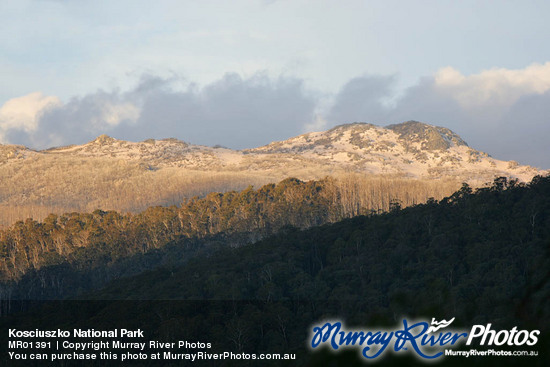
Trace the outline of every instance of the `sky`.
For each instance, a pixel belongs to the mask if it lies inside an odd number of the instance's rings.
[[[542,168],[550,168],[550,25],[545,16],[550,13],[549,1],[505,1],[285,0],[155,0],[1,0],[0,5],[0,142],[40,149],[87,142],[102,134],[133,141],[174,137],[194,144],[219,145],[238,149],[255,147],[307,132],[324,130],[344,123],[367,122],[383,126],[413,120],[446,127],[461,135],[472,147],[504,160],[512,160]]]

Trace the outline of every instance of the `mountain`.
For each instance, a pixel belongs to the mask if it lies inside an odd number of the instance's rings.
[[[496,176],[504,176],[517,178],[521,181],[527,181],[539,171],[529,166],[521,166],[515,161],[502,161],[469,147],[459,136],[448,129],[413,121],[384,127],[363,123],[341,125],[327,131],[306,134],[280,142],[275,142],[263,147],[244,151],[246,154],[278,156],[290,160],[294,157],[314,162],[324,166],[344,168],[357,172],[373,174],[395,174],[411,178],[434,179],[453,177],[472,184],[486,183]]]
[[[0,145],[0,201],[0,226],[26,217],[43,218],[50,212],[79,211],[92,211],[98,208],[125,211],[139,211],[153,205],[169,205],[181,203],[185,198],[217,191],[241,190],[250,185],[259,186],[291,177],[307,180],[354,174],[363,177],[383,176],[399,179],[414,179],[452,183],[444,194],[426,194],[438,198],[451,193],[464,181],[476,187],[489,182],[499,175],[526,181],[543,172],[531,167],[495,159],[468,146],[458,135],[447,129],[413,121],[383,127],[362,123],[341,125],[327,131],[310,133],[260,147],[241,151],[220,147],[210,147],[190,144],[176,139],[148,140],[141,142],[128,142],[103,135],[86,144],[60,147],[39,151],[16,145]]]
[[[173,138],[160,140],[150,139],[140,142],[128,142],[103,135],[86,144],[61,147],[40,151],[34,151],[21,146],[2,146],[2,163],[36,161],[47,156],[70,156],[81,159],[101,158],[122,159],[128,162],[138,162],[151,171],[166,167],[175,167],[208,171],[264,171],[279,177],[284,173],[304,178],[318,177],[331,173],[348,170],[361,173],[378,174],[396,174],[414,178],[437,178],[453,176],[465,181],[486,182],[497,176],[506,176],[528,181],[539,171],[529,166],[520,166],[516,161],[502,161],[469,147],[462,138],[448,129],[413,121],[403,123],[382,127],[365,123],[357,123],[341,125],[324,132],[309,133],[256,148],[239,151],[221,147],[211,147],[189,144]]]

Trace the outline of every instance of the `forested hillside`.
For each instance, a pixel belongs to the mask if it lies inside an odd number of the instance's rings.
[[[354,300],[368,303],[371,310],[385,311],[388,307],[398,313],[418,313],[443,306],[463,317],[512,316],[509,309],[522,313],[535,303],[539,306],[537,318],[550,319],[548,299],[550,288],[550,177],[537,177],[530,184],[518,186],[504,180],[496,180],[493,186],[473,193],[467,185],[439,203],[434,201],[406,209],[394,208],[390,213],[359,217],[305,230],[289,227],[255,244],[234,249],[227,247],[207,258],[196,258],[184,266],[156,271],[123,281],[119,281],[94,296],[99,299],[121,298],[126,299],[254,299],[267,301],[291,299],[304,300]]]
[[[111,260],[161,247],[170,241],[181,237],[198,238],[219,233],[227,234],[249,233],[250,239],[239,240],[238,243],[252,241],[274,232],[283,226],[288,225],[304,228],[362,214],[387,211],[393,205],[407,206],[428,200],[433,193],[440,198],[454,183],[440,185],[434,182],[377,178],[365,179],[349,176],[338,180],[328,178],[318,181],[303,182],[296,179],[288,179],[276,185],[268,184],[255,191],[251,186],[241,192],[211,193],[202,198],[197,197],[187,200],[179,207],[152,207],[138,214],[123,214],[118,212],[97,210],[91,213],[71,213],[63,215],[51,214],[40,222],[30,219],[18,222],[10,227],[0,231],[0,268],[3,279],[17,279],[29,269],[35,269],[64,262],[78,263],[82,256],[94,258],[108,256]]]
[[[435,198],[400,213],[401,204],[385,192],[386,205],[391,207],[391,214],[379,216],[377,210],[371,210],[355,197],[361,188],[350,186],[347,191],[330,179],[305,182],[294,179],[286,180],[277,185],[267,185],[257,190],[250,188],[240,192],[212,193],[203,198],[192,199],[180,207],[153,207],[137,215],[112,212],[74,213],[61,216],[51,215],[42,222],[27,220],[0,232],[0,246],[3,298],[57,298],[80,293],[122,276],[136,274],[163,264],[176,264],[184,262],[199,253],[212,252],[219,248],[231,248],[258,241],[289,226],[303,229],[359,215],[369,215],[362,220],[373,228],[351,244],[356,247],[354,259],[365,246],[380,246],[380,251],[388,251],[387,258],[417,256],[419,246],[432,244],[433,250],[455,258],[450,249],[463,253],[461,244],[465,241],[487,241],[493,246],[513,246],[506,251],[525,251],[525,244],[535,239],[536,234],[546,236],[547,226],[548,194],[545,189],[549,178],[538,177],[528,186],[503,178],[496,180],[491,188],[478,189],[474,195],[467,185],[438,204]],[[335,251],[341,255],[319,257],[317,266],[325,267],[324,261],[350,253],[341,248],[346,241],[340,233]],[[450,280],[457,279],[464,270],[464,264],[457,264],[445,271]],[[390,252],[387,243],[401,246],[396,253]],[[523,276],[529,274],[527,264],[519,264]],[[387,225],[387,233],[381,230],[386,227],[376,221],[398,221]],[[433,260],[432,267],[438,264],[438,258],[431,254],[426,257]],[[387,238],[377,239],[378,233],[384,233]],[[412,234],[420,236],[411,241]],[[456,217],[448,217],[457,211]]]
[[[303,364],[348,366],[358,362],[359,353],[350,352],[351,356],[307,353],[300,349],[310,327],[320,320],[339,319],[350,325],[396,325],[401,318],[456,318],[456,326],[491,323],[495,329],[516,327],[541,330],[541,338],[535,349],[540,353],[539,358],[488,358],[471,360],[474,365],[545,366],[550,360],[550,302],[550,177],[538,177],[525,187],[499,178],[491,187],[473,193],[467,185],[446,199],[401,210],[397,208],[386,214],[358,217],[306,230],[288,228],[258,243],[235,249],[226,248],[207,258],[197,256],[184,266],[161,269],[114,283],[89,297],[93,299],[132,299],[229,300],[223,303],[206,304],[203,312],[182,311],[187,330],[203,322],[216,326],[216,316],[223,312],[233,319],[225,328],[213,328],[208,332],[210,339],[231,344],[226,336],[238,334],[242,350],[272,350],[295,347],[303,354]],[[415,365],[418,361],[387,358],[384,363],[399,365]],[[463,365],[464,360],[446,358],[443,365]],[[248,300],[232,307],[230,300]],[[178,310],[168,314],[178,317]]]
[[[296,228],[314,223],[320,213],[313,201],[305,201],[302,207],[294,208],[295,222],[283,221],[276,234],[249,245],[231,247],[224,237],[203,237],[201,241],[191,242],[185,237],[174,238],[170,244],[153,256],[184,254],[184,247],[196,249],[185,263],[173,262],[136,276],[117,279],[101,290],[79,295],[89,303],[68,302],[60,316],[57,304],[45,308],[39,315],[68,326],[86,323],[89,316],[102,321],[102,315],[116,316],[117,321],[146,320],[146,325],[156,337],[169,339],[186,331],[186,337],[199,335],[222,347],[246,351],[292,350],[299,354],[303,365],[329,365],[334,358],[343,366],[357,363],[358,353],[343,353],[336,356],[305,351],[303,346],[312,323],[329,318],[343,319],[349,325],[395,325],[401,317],[446,318],[456,317],[456,326],[467,326],[476,323],[492,323],[496,329],[517,327],[541,330],[541,337],[536,347],[541,355],[539,359],[475,359],[479,365],[517,365],[544,366],[549,360],[550,300],[550,177],[538,177],[526,185],[498,178],[491,187],[474,191],[466,185],[449,197],[404,209],[394,204],[389,213],[361,216],[307,229]],[[261,197],[263,190],[287,192],[298,190],[304,199],[323,186],[318,182],[303,183],[289,179],[275,187],[235,195],[240,198],[250,195]],[[67,266],[40,270],[46,274],[54,269],[72,287],[89,283],[86,273]],[[444,360],[447,365],[460,365],[465,361],[456,358]],[[396,358],[389,362],[415,364],[414,360]],[[36,283],[24,283],[27,290],[38,287]],[[180,301],[145,302],[136,300],[170,300]],[[168,220],[156,230],[167,230]],[[105,300],[128,300],[123,302],[105,302]],[[205,330],[203,325],[219,325]]]
[[[134,274],[153,268],[162,263],[186,261],[198,249],[203,252],[212,243],[222,246],[236,246],[257,241],[287,225],[305,228],[358,215],[387,211],[392,206],[407,206],[428,200],[431,193],[441,195],[449,186],[440,187],[434,182],[375,178],[362,180],[356,177],[350,176],[337,180],[329,178],[318,181],[303,182],[296,179],[288,179],[276,185],[270,184],[255,190],[251,187],[239,192],[211,193],[202,198],[196,197],[186,201],[179,207],[152,207],[138,214],[126,214],[97,210],[91,213],[51,214],[41,222],[31,220],[21,221],[6,229],[0,231],[0,268],[2,280],[11,284],[0,290],[4,297],[33,298],[58,298],[100,286],[109,280],[123,275]],[[166,245],[178,254],[169,256],[163,253]],[[73,272],[86,273],[80,282]],[[11,281],[18,281],[14,293]]]

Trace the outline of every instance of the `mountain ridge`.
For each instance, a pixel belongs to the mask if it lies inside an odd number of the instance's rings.
[[[350,184],[357,185],[357,179],[409,180],[413,179],[425,182],[426,191],[423,200],[429,197],[441,198],[459,188],[463,181],[477,188],[502,176],[526,182],[536,175],[543,175],[548,172],[511,161],[502,161],[469,147],[461,137],[448,129],[413,121],[385,127],[363,123],[340,125],[326,131],[308,133],[255,148],[241,150],[192,144],[174,138],[145,140],[140,142],[131,142],[102,135],[85,144],[35,150],[19,145],[0,145],[0,225],[6,225],[27,217],[44,218],[51,212],[110,210],[137,212],[155,205],[177,205],[187,198],[218,192],[241,190],[251,185],[256,187],[293,177],[303,180],[317,180],[328,176],[344,178],[355,175]],[[399,197],[406,202],[411,203],[418,199]],[[434,186],[440,186],[442,190],[434,191]]]
[[[514,161],[503,161],[470,147],[460,136],[449,129],[414,121],[382,127],[366,123],[355,123],[339,125],[325,131],[308,133],[255,148],[236,150],[217,146],[213,147],[188,143],[174,138],[160,139],[149,139],[139,142],[124,141],[103,134],[86,144],[51,148],[44,150],[34,150],[18,145],[2,145],[0,163],[10,160],[49,154],[71,154],[79,156],[120,158],[131,161],[141,160],[146,164],[154,166],[171,166],[204,170],[241,170],[274,169],[278,164],[272,161],[274,157],[284,163],[284,169],[292,171],[306,163],[316,166],[332,166],[333,171],[343,168],[350,171],[371,174],[395,174],[413,178],[439,178],[445,176],[457,176],[465,181],[491,181],[491,177],[508,176],[525,182],[543,171],[527,165],[521,165]]]

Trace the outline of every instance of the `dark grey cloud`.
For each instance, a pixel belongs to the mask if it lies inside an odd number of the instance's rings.
[[[384,100],[392,96],[393,92],[394,77],[389,76],[364,76],[352,79],[344,85],[334,99],[334,103],[327,115],[326,119],[332,123],[337,124],[362,121],[367,121],[371,123],[383,123],[387,117],[389,112],[388,108],[384,106]]]
[[[550,146],[546,140],[550,135],[550,125],[547,116],[550,116],[550,94],[527,94],[509,106],[501,105],[488,105],[471,109],[462,107],[453,97],[442,95],[431,83],[425,83],[410,89],[398,102],[390,117],[390,121],[397,122],[412,119],[450,128],[464,138],[471,147],[488,153],[495,158],[505,160],[515,160],[523,164],[527,164],[542,168],[550,168]]]
[[[466,107],[458,102],[456,96],[445,93],[436,84],[433,78],[423,78],[415,85],[409,88],[391,104],[384,103],[384,98],[391,96],[394,79],[390,77],[363,77],[354,79],[347,83],[335,97],[333,106],[327,113],[327,123],[328,127],[345,122],[362,121],[380,124],[391,124],[411,120],[415,120],[449,128],[463,137],[471,147],[488,153],[497,159],[512,160],[542,168],[550,168],[550,145],[548,141],[550,134],[550,91],[543,94],[528,93],[509,105],[486,103],[471,107]]]
[[[516,160],[520,162],[528,162],[532,165],[545,168],[550,168],[550,92],[538,95],[530,95],[522,97],[509,109],[507,114],[502,117],[500,127],[499,125],[501,139],[497,139],[501,154],[504,159],[511,160]]]
[[[302,133],[306,127],[314,125],[320,100],[312,92],[305,89],[302,80],[293,78],[270,78],[263,73],[244,79],[236,74],[228,74],[216,82],[200,87],[176,76],[166,79],[146,74],[134,89],[127,92],[114,91],[110,92],[101,91],[71,100],[67,103],[46,110],[39,118],[36,130],[12,129],[3,132],[9,142],[40,148],[68,144],[83,143],[105,133],[120,139],[138,141],[153,138],[159,139],[173,137],[195,144],[214,145],[219,144],[233,148],[255,147],[277,140],[282,140]],[[513,160],[543,168],[550,168],[550,146],[547,141],[550,134],[550,93],[522,92],[521,97],[510,99],[511,103],[472,103],[465,105],[460,93],[450,93],[436,83],[435,78],[424,78],[401,94],[399,98],[394,98],[395,76],[362,76],[348,81],[333,98],[330,109],[322,116],[327,128],[344,123],[363,121],[383,125],[415,120],[449,128],[463,137],[473,148],[484,151],[499,159]],[[465,91],[477,91],[473,86]]]
[[[125,106],[131,106],[126,97],[117,92],[109,92],[100,91],[80,98],[74,98],[64,105],[49,109],[39,117],[37,129],[32,131],[16,130],[10,130],[5,133],[8,141],[34,148],[44,148],[67,144],[82,143],[88,141],[112,128],[110,121],[118,115],[116,122],[122,124],[127,123],[128,111],[124,111]]]
[[[132,140],[174,137],[196,144],[213,145],[219,144],[233,148],[243,148],[259,146],[275,140],[282,140],[301,133],[304,126],[312,121],[317,101],[304,89],[302,80],[289,78],[272,79],[263,74],[257,74],[249,78],[243,78],[236,74],[227,74],[221,79],[202,88],[189,84],[184,88],[175,89],[174,85],[182,81],[177,78],[164,79],[153,76],[144,76],[136,88],[126,93],[101,91],[79,98],[75,98],[62,106],[46,111],[40,118],[37,129],[31,132],[20,130],[10,130],[5,135],[10,142],[40,148],[63,144],[83,143],[105,133],[121,139]]]
[[[171,90],[162,84],[153,85],[150,89],[143,90],[141,85],[142,103],[141,114],[137,122],[133,126],[120,125],[113,131],[135,139],[158,138],[172,136],[197,144],[212,145],[219,144],[234,148],[245,148],[266,144],[274,140],[281,140],[300,133],[304,125],[312,121],[316,100],[305,91],[301,80],[281,78],[274,80],[260,73],[246,80],[236,74],[227,74],[222,79],[200,89],[192,85],[186,91],[180,92]]]

